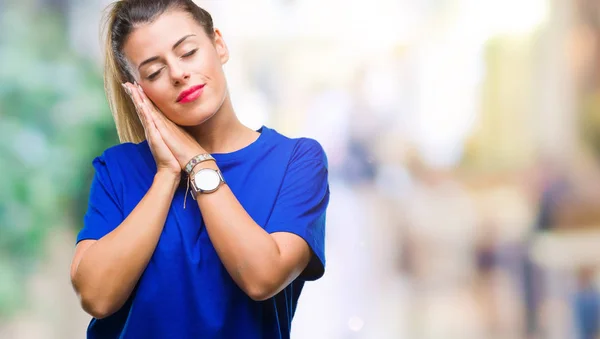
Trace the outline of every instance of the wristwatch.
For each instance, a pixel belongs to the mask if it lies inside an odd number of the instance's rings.
[[[196,195],[201,193],[204,194],[215,192],[225,181],[220,170],[216,170],[211,168],[203,168],[192,174],[191,180],[191,184],[192,196],[195,200]]]

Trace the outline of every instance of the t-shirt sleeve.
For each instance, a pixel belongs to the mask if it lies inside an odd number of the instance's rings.
[[[77,243],[83,240],[89,239],[98,240],[116,228],[124,219],[122,211],[114,184],[111,178],[106,160],[104,154],[94,159],[92,163],[95,170],[95,174],[91,184],[87,210],[84,216],[84,224],[77,237]]]
[[[299,277],[305,280],[316,280],[324,274],[325,260],[325,235],[326,211],[329,201],[328,167],[326,155],[319,143],[311,139],[300,139],[290,161],[272,213],[265,228],[268,233],[281,232],[287,232],[295,234],[304,239],[312,250],[312,257],[307,267]]]

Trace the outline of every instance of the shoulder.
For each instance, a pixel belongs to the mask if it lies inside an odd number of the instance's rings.
[[[280,147],[285,147],[289,153],[289,162],[294,163],[311,161],[320,162],[327,166],[327,157],[324,148],[317,140],[306,137],[299,137],[291,138],[280,133],[273,129],[269,130],[273,135],[274,144]]]
[[[104,161],[109,161],[111,162],[116,161],[120,161],[126,159],[130,159],[133,157],[140,155],[148,149],[147,142],[146,141],[137,144],[129,142],[116,145],[112,146],[108,148],[98,157]]]
[[[133,161],[138,161],[150,152],[147,142],[145,141],[136,144],[128,142],[112,146],[108,148],[100,155],[94,159],[94,163],[99,162],[107,166],[115,166],[130,163]]]
[[[327,163],[327,157],[325,152],[322,146],[319,142],[314,139],[302,137],[302,138],[295,139],[295,148],[292,157],[291,162],[297,162],[311,161],[320,162],[326,165]]]
[[[138,144],[130,143],[119,144],[108,148],[92,160],[92,165],[95,173],[94,180],[112,193],[122,205],[124,202],[124,191],[126,187],[133,187],[139,184],[140,180],[143,182],[153,180],[148,168],[149,161],[144,158],[153,157],[146,141]]]
[[[98,156],[92,160],[92,164],[94,168],[99,174],[103,173],[111,177],[115,180],[119,177],[126,177],[130,172],[145,166],[138,166],[145,163],[145,159],[152,156],[146,141],[137,144],[131,143],[123,143],[108,148]]]

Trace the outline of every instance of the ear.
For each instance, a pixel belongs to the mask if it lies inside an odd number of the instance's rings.
[[[214,37],[214,45],[218,56],[220,60],[222,65],[226,63],[229,59],[229,51],[220,31],[221,30],[215,29],[214,32],[215,32]]]

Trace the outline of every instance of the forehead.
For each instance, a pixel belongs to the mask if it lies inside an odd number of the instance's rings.
[[[142,61],[146,58],[170,51],[174,43],[186,35],[195,34],[197,40],[206,37],[203,28],[188,13],[181,11],[169,11],[162,14],[152,22],[139,25],[136,25],[134,29],[125,42],[123,49],[125,56],[134,63],[138,63]]]

